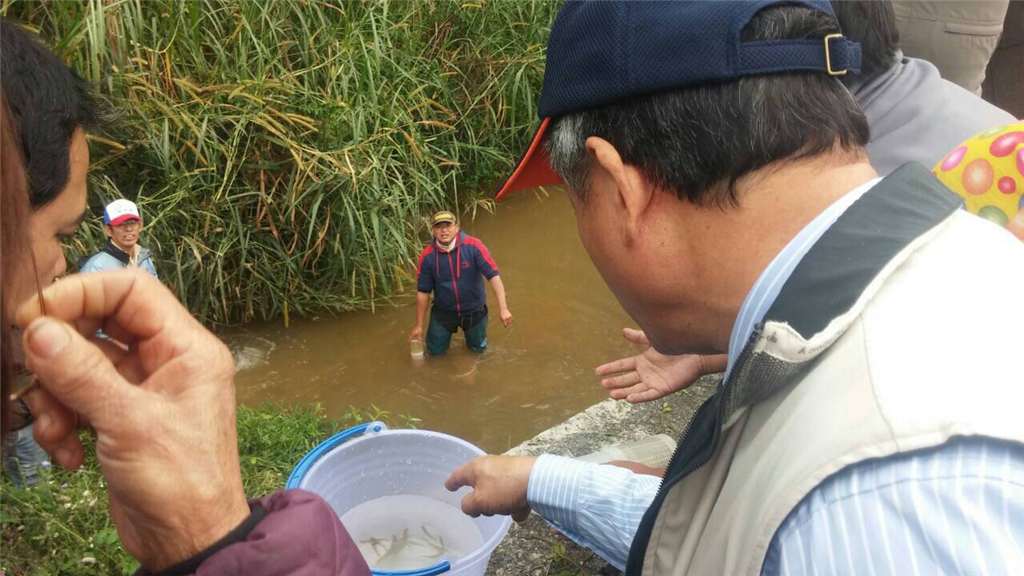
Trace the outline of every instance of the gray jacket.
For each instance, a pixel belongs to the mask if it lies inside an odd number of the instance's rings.
[[[965,140],[987,129],[1015,122],[1013,116],[958,86],[941,78],[937,69],[927,61],[903,57],[900,53],[900,63],[873,78],[848,80],[846,84],[867,117],[871,135],[867,150],[871,163],[882,176],[909,162],[917,162],[930,170],[947,154]]]
[[[101,250],[80,264],[79,272],[83,273],[122,269],[128,266],[129,256],[121,250],[108,241],[107,245]],[[159,278],[152,260],[152,255],[149,249],[139,246],[139,253],[137,259],[138,267]]]

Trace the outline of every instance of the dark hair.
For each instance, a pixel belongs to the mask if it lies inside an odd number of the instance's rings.
[[[22,152],[28,177],[31,206],[36,209],[54,200],[65,188],[70,176],[70,143],[75,130],[80,127],[91,132],[109,121],[110,115],[104,102],[94,95],[88,83],[67,66],[32,33],[2,18],[0,22],[0,70],[11,113],[21,139]]]
[[[888,69],[896,63],[899,46],[899,33],[891,0],[830,0],[842,31],[847,38],[861,44],[862,52],[862,64],[860,77],[869,78]],[[858,76],[849,76],[846,80],[857,80]]]
[[[837,79],[815,71],[745,77],[731,82],[685,88],[642,96],[559,117],[553,121],[547,143],[552,165],[573,192],[585,200],[592,160],[585,148],[585,138],[596,135],[612,143],[625,163],[638,167],[652,182],[697,205],[724,205],[738,202],[734,185],[741,177],[776,162],[813,157],[833,150],[836,146],[855,153],[869,141],[868,123],[849,92]],[[839,30],[833,15],[804,7],[788,6],[768,8],[755,16],[741,34],[744,41],[783,39],[816,39]]]
[[[26,260],[31,251],[28,242],[27,222],[29,213],[26,178],[19,148],[18,137],[7,103],[6,95],[0,90],[0,248],[0,338],[0,437],[5,436],[9,422],[9,397],[15,362],[12,345],[13,331],[12,307],[18,303],[11,301],[11,290],[16,278],[27,271]]]

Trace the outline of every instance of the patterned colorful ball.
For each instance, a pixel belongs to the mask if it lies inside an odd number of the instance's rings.
[[[1024,232],[1015,230],[1024,218],[1024,122],[1017,122],[1008,125],[989,129],[969,139],[952,151],[934,167],[933,173],[951,189],[964,198],[967,210],[1002,226],[1006,226],[1019,236]]]

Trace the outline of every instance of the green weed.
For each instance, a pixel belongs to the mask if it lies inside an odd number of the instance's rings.
[[[487,194],[514,163],[534,123],[547,37],[560,2],[526,0],[503,2],[244,1],[94,0],[75,2],[4,2],[0,14],[35,28],[63,59],[101,89],[126,115],[117,128],[92,141],[91,205],[95,211],[116,196],[137,199],[146,221],[143,242],[155,251],[158,270],[186,306],[208,325],[224,324],[369,306],[402,292],[409,282],[425,229],[423,216],[443,206],[462,210],[493,209]],[[68,248],[71,263],[105,242],[97,218]]]

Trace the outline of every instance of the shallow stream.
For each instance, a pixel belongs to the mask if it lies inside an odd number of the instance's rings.
[[[414,323],[415,305],[413,294],[397,300],[397,307],[293,321],[286,330],[282,322],[250,325],[221,334],[234,353],[238,369],[237,386],[239,401],[252,404],[267,400],[322,406],[330,417],[343,415],[351,405],[365,408],[372,404],[395,415],[406,414],[422,419],[420,427],[459,436],[494,454],[510,448],[606,397],[592,371],[599,363],[637,352],[619,336],[621,327],[633,325],[597,274],[579,241],[570,203],[559,189],[544,197],[526,193],[501,204],[494,215],[479,211],[475,220],[464,219],[462,229],[484,241],[498,264],[514,318],[511,328],[501,328],[494,297],[488,286],[488,303],[491,310],[488,332],[489,348],[482,356],[466,351],[460,331],[446,356],[413,361],[406,336]]]

